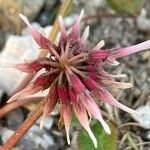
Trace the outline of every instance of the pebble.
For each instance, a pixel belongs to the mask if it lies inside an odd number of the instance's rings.
[[[19,63],[24,63],[22,62],[33,60],[33,59],[38,57],[40,51],[39,50],[39,46],[37,45],[32,37],[31,33],[28,28],[26,28],[22,31],[22,35],[10,35],[7,40],[5,45],[1,53],[0,54],[0,63],[14,63],[12,64]],[[0,73],[1,71],[0,78],[0,88],[5,91],[6,91],[8,95],[11,95],[15,90],[20,84],[23,80],[27,74],[12,68],[4,68],[0,67]],[[34,23],[33,26],[39,30],[47,36],[49,36],[48,35],[52,28],[53,27],[49,26],[46,27],[42,30],[40,25],[38,23]]]
[[[10,36],[9,36],[6,42],[6,44],[1,54],[0,55],[0,63],[14,63],[12,64],[23,62],[28,60],[28,61],[32,59],[37,57],[39,52],[38,47],[37,43],[36,45],[31,36],[31,35],[26,36],[22,36],[12,35]],[[2,68],[1,66],[0,71],[0,88],[7,92],[9,96],[16,88],[17,88],[26,75],[26,73],[24,73],[15,69],[11,68]]]
[[[33,20],[36,16],[37,18],[37,15],[40,11],[44,5],[46,0],[33,0],[35,1],[29,0],[25,0],[27,1],[23,1],[23,12],[28,18],[29,16],[29,19]]]
[[[23,138],[21,140],[18,145],[18,148],[19,146],[21,150],[50,150],[49,147],[54,146],[55,146],[54,140],[52,136],[50,134],[46,133],[47,132],[43,129],[40,129],[39,126],[35,125],[33,125]]]
[[[16,109],[7,115],[7,124],[9,129],[16,130],[24,119],[24,117],[23,112],[21,108],[18,108]]]
[[[40,26],[45,26],[49,24],[49,11],[45,11],[41,13],[38,18],[38,22],[42,25]]]
[[[14,132],[14,131],[6,127],[0,127],[0,132],[1,138],[3,143],[5,143]]]
[[[140,124],[143,128],[150,129],[150,105],[143,105],[145,106],[141,106],[136,109],[137,113],[132,114],[133,119],[140,123]]]
[[[83,9],[83,5],[85,10],[87,12],[85,13],[92,15],[90,14],[94,14],[106,5],[106,2],[103,0],[94,0],[90,1],[90,0],[89,1],[85,0],[82,0],[78,1],[78,7],[82,7]],[[77,1],[76,2],[77,4]]]
[[[51,130],[52,127],[54,123],[54,118],[53,118],[50,116],[46,118],[44,124],[43,128],[47,130]],[[39,127],[41,119],[41,117],[36,123]]]
[[[140,16],[136,18],[138,19],[136,20],[137,22],[137,29],[142,31],[149,32],[150,32],[150,19],[146,17],[146,11],[143,9],[141,12]]]

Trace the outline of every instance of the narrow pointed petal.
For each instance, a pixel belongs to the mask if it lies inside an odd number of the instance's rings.
[[[33,61],[28,63],[22,63],[14,65],[13,68],[14,68],[27,73],[33,73],[35,71],[40,71],[38,70],[42,69],[42,65],[41,65],[39,60],[37,59]]]
[[[64,49],[67,42],[67,34],[64,23],[62,16],[59,16],[59,23],[61,32],[59,44],[60,46],[64,45],[63,46]]]
[[[58,65],[57,64],[52,62],[51,63],[49,58],[37,58],[39,59],[35,59],[35,60],[23,63],[15,64],[0,64],[0,68],[1,66],[4,67],[11,67],[19,70],[26,73],[30,73],[37,72],[43,68],[46,68],[47,64],[49,68],[49,65],[54,66]]]
[[[86,91],[85,95],[81,97],[81,101],[84,106],[87,110],[89,112],[101,123],[103,127],[106,132],[106,133],[110,134],[111,132],[110,128],[109,127],[103,119],[101,114],[100,111],[100,110],[97,105],[93,99],[90,95],[88,91]]]
[[[20,99],[33,94],[38,93],[41,89],[42,91],[42,87],[39,86],[35,87],[32,85],[30,85],[28,86],[21,91],[12,96],[7,102],[8,103],[13,101],[16,100]]]
[[[84,15],[84,9],[82,9],[80,14],[76,22],[73,27],[74,32],[75,31],[79,31],[79,29],[80,23]]]
[[[117,66],[121,63],[113,59],[107,58],[107,61],[105,63],[110,65],[113,66]]]
[[[49,49],[50,47],[51,46],[55,48],[58,47],[56,45],[51,42],[37,30],[32,26],[26,16],[25,16],[21,14],[19,14],[20,18],[25,22],[30,29],[32,33],[32,35],[34,39],[41,48],[45,49]]]
[[[79,37],[80,26],[80,22],[84,14],[84,11],[82,10],[80,15],[77,20],[73,26],[71,31],[69,35],[67,36],[73,40],[77,40],[80,36]]]
[[[89,27],[88,25],[85,29],[83,34],[82,37],[83,42],[85,42],[87,39],[89,35]]]
[[[87,114],[85,109],[83,105],[82,107],[81,104],[77,104],[77,103],[73,105],[74,111],[78,119],[81,124],[85,129],[88,133],[91,139],[92,140],[95,147],[96,149],[97,147],[97,141],[93,133],[90,128]]]
[[[133,86],[133,84],[131,83],[126,83],[118,82],[110,80],[107,80],[103,79],[102,81],[101,79],[101,84],[102,82],[105,86],[115,88],[122,89],[126,89],[134,87]]]
[[[118,75],[111,74],[107,72],[102,69],[101,68],[100,73],[101,75],[105,77],[112,78],[127,78],[127,75],[125,74],[116,74]]]
[[[62,104],[62,110],[63,116],[65,127],[67,138],[67,142],[69,146],[70,144],[70,138],[69,133],[70,127],[72,116],[72,109],[70,105],[66,105],[68,106]]]
[[[62,16],[59,16],[59,23],[62,35],[63,34],[66,38],[67,36],[67,35],[64,23]]]
[[[52,112],[56,105],[58,98],[57,85],[55,81],[51,86],[49,92],[47,96],[45,97],[46,101],[44,105],[44,110],[42,118],[40,124],[40,128],[42,129],[44,124],[45,118],[47,118],[50,113]]]
[[[6,63],[2,64],[1,62],[0,67],[4,68],[8,68],[9,67],[14,68],[20,71],[27,73],[33,73],[35,70],[30,67],[29,64],[25,63],[15,64]]]
[[[17,64],[13,66],[12,67],[26,73],[33,73],[35,71],[31,68],[30,67],[28,64],[23,63],[21,64]]]
[[[100,100],[102,100],[102,101],[117,107],[129,113],[133,113],[137,112],[132,109],[118,102],[107,90],[103,89],[99,91]]]
[[[7,67],[8,68],[9,67],[14,68],[20,71],[27,73],[33,73],[35,70],[31,67],[30,66],[28,63],[25,63],[13,64],[6,63],[2,64],[1,62],[0,67]]]
[[[84,10],[82,10],[80,14],[80,15],[77,20],[73,26],[71,31],[68,36],[68,39],[72,40],[70,41],[72,42],[76,42],[74,41],[80,42],[78,40],[81,38],[79,33],[80,29],[80,22],[84,14]],[[79,46],[79,43],[78,44]]]
[[[105,44],[104,40],[102,40],[91,50],[100,50]]]
[[[80,22],[84,14],[84,11],[82,10],[80,15],[77,20],[73,26],[71,31],[68,35],[68,41],[70,42],[71,52],[72,53],[75,55],[77,55],[86,50],[85,43],[82,39],[80,35]]]
[[[109,59],[112,59],[110,58],[115,59],[120,58],[134,53],[145,50],[150,49],[150,40],[146,41],[136,45],[127,47],[125,48],[120,48],[113,51],[115,52],[112,52],[112,55],[110,55]]]
[[[40,122],[40,129],[43,129],[46,117],[45,113],[44,115],[43,113],[42,118]]]

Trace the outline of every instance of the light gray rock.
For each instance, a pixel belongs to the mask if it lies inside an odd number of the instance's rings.
[[[40,51],[39,50],[39,46],[37,45],[32,37],[31,33],[28,28],[25,28],[23,31],[23,35],[19,36],[15,35],[10,35],[7,40],[4,48],[0,54],[0,64],[3,63],[14,63],[12,64],[18,63],[22,63],[26,61],[29,61],[33,59],[38,57]],[[10,96],[17,87],[18,87],[23,80],[27,74],[12,68],[7,68],[9,67],[4,68],[0,67],[0,88],[7,92]],[[32,24],[39,30],[47,36],[49,33],[52,27],[50,26],[49,26],[42,30],[40,27],[40,25],[36,23]],[[45,32],[46,30],[46,34]]]
[[[3,143],[5,143],[14,132],[14,131],[9,129],[6,127],[0,127],[0,133],[2,140]]]
[[[32,35],[25,36],[21,36],[11,35],[7,40],[6,44],[1,54],[0,55],[0,62],[3,63],[18,63],[33,59],[37,57],[39,52],[38,47],[37,43],[36,45],[31,36]],[[0,68],[0,88],[7,92],[9,94],[11,94],[19,85],[26,75],[26,73],[24,73],[12,68],[7,68]]]
[[[106,1],[104,0],[91,0],[93,1],[89,0],[78,0],[77,2],[80,4],[77,4],[83,7],[84,5],[84,8],[86,12],[86,13],[91,14],[95,14],[97,10],[101,10],[99,9],[103,7],[106,5]]]
[[[23,6],[23,13],[28,17],[30,18],[28,19],[34,19],[40,11],[43,6],[45,2],[45,0],[32,0],[34,1],[30,0],[26,0],[22,2]]]
[[[132,114],[133,119],[140,123],[140,124],[143,128],[150,129],[150,105],[144,105],[146,106],[142,106],[136,109],[137,113]]]
[[[35,125],[33,126],[32,126],[25,136],[22,138],[18,145],[21,149],[22,150],[49,150],[50,145],[51,146],[52,146],[56,145],[54,144],[54,140],[52,136],[45,132],[47,131],[44,130],[39,128],[39,126]]]
[[[24,116],[22,110],[19,108],[16,109],[7,115],[7,124],[9,129],[16,130],[24,119]]]
[[[46,118],[44,124],[43,128],[47,130],[50,130],[52,127],[54,122],[54,118],[51,117],[53,116],[50,116]],[[41,119],[41,118],[36,122],[39,127]]]
[[[143,9],[141,12],[140,16],[137,18],[137,28],[142,31],[149,32],[150,32],[150,19],[146,17],[146,11]]]

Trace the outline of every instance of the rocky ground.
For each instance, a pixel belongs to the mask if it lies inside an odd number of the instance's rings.
[[[150,52],[147,51],[132,55],[119,60],[120,61],[120,65],[116,67],[106,68],[111,72],[115,74],[124,73],[128,75],[128,79],[122,79],[122,81],[131,82],[134,84],[133,88],[128,90],[120,91],[112,89],[113,95],[120,101],[131,108],[136,109],[140,112],[140,116],[132,116],[116,108],[106,105],[101,106],[105,112],[106,119],[110,119],[115,122],[118,128],[118,150],[146,150],[150,149]],[[104,48],[112,48],[128,46],[150,39],[150,5],[149,0],[146,1],[144,7],[138,17],[133,17],[129,15],[114,12],[107,5],[104,0],[94,0],[90,1],[82,0],[75,0],[73,9],[70,15],[65,20],[68,27],[72,24],[82,8],[85,8],[86,16],[83,21],[83,29],[86,25],[90,25],[90,35],[88,45],[92,47],[101,40],[104,40],[106,44]],[[26,28],[23,30],[20,20],[16,16],[21,9],[33,22],[39,22],[34,25],[40,29],[40,26],[44,27],[47,33],[51,27],[49,26],[53,21],[57,13],[60,0],[45,0],[41,1],[35,0],[34,8],[30,7],[33,6],[31,1],[25,1],[26,4],[20,3],[10,3],[9,5],[3,4],[6,2],[0,1],[3,5],[0,15],[0,48],[2,51],[0,55],[1,60],[5,62],[20,62],[26,59],[30,59],[35,58],[38,54],[37,45],[31,40],[31,36]],[[65,150],[63,149],[71,150],[76,149],[76,128],[71,129],[72,144],[69,148],[66,143],[66,139],[64,129],[58,130],[57,125],[59,117],[59,112],[57,107],[54,112],[50,115],[45,124],[44,129],[40,130],[39,127],[39,121],[33,126],[16,146],[15,150]],[[26,118],[29,111],[29,107],[22,107],[13,111],[0,120],[0,144],[3,144],[8,138],[17,128],[22,121]],[[0,75],[0,98],[1,106],[3,106],[9,94],[11,94],[23,79],[24,75],[9,69],[10,70],[2,69]]]

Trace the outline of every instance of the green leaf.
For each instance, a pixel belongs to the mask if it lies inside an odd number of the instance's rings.
[[[97,149],[95,149],[93,143],[88,134],[82,127],[81,131],[79,132],[78,139],[78,144],[79,150],[116,150],[117,137],[117,133],[116,128],[113,124],[109,122],[108,124],[111,130],[111,135],[109,135],[105,132],[103,128],[100,124],[99,122],[94,123],[96,124],[92,124],[91,128],[97,140],[98,145]]]
[[[125,12],[135,16],[139,14],[141,9],[142,9],[143,3],[144,5],[144,0],[107,0],[107,2],[110,6],[112,8],[115,10],[122,12]]]
[[[72,119],[72,123],[71,121],[72,126],[76,127],[81,126],[75,114],[73,114]]]

